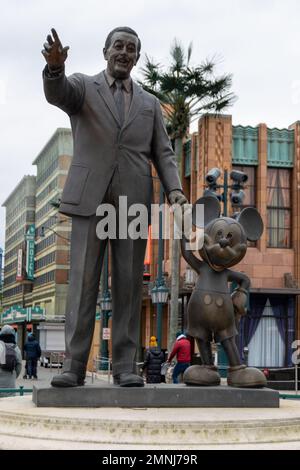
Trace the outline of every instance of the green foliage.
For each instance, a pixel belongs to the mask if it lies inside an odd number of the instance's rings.
[[[152,60],[146,55],[145,65],[142,70],[143,76],[143,81],[140,81],[140,85],[147,91],[156,96],[164,106],[164,110],[167,118],[167,129],[171,139],[184,138],[188,131],[191,120],[204,112],[212,112],[219,113],[232,105],[235,99],[235,95],[231,92],[232,80],[232,76],[228,74],[217,77],[215,75],[215,62],[212,60],[207,60],[194,68],[189,65],[192,52],[192,44],[190,44],[186,54],[183,46],[176,38],[170,49],[171,63],[169,67],[165,70],[160,64]]]

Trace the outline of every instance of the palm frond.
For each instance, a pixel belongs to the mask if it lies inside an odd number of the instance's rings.
[[[212,59],[206,59],[201,63],[194,67],[189,65],[192,52],[192,43],[189,44],[186,55],[183,45],[175,38],[170,50],[171,63],[169,68],[164,68],[158,63],[146,56],[145,66],[142,70],[144,80],[139,82],[144,89],[158,98],[162,104],[168,132],[172,139],[181,138],[187,134],[191,119],[198,117],[204,112],[212,112],[219,113],[225,110],[235,102],[236,96],[231,92],[232,84],[232,74],[226,74],[217,77],[215,71],[216,61]]]
[[[184,62],[185,58],[184,49],[181,43],[175,38],[170,50],[170,54],[172,59],[171,70],[178,73],[182,70],[184,66]]]
[[[193,43],[191,42],[188,47],[187,58],[187,64],[186,64],[188,67],[191,58],[193,47]]]

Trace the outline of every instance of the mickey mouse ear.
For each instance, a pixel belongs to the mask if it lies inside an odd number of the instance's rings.
[[[192,221],[193,225],[202,228],[212,221],[220,216],[220,204],[217,198],[213,196],[205,196],[197,200],[193,206],[192,211]],[[203,206],[204,210],[200,208]],[[202,219],[204,215],[204,220]]]
[[[237,219],[242,226],[245,232],[246,236],[249,241],[257,241],[261,236],[263,232],[264,228],[263,222],[261,217],[259,213],[254,207],[249,207],[242,210]]]

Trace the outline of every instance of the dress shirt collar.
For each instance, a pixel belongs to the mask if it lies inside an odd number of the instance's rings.
[[[131,93],[132,91],[132,81],[131,77],[127,77],[129,78],[122,80],[124,89],[127,93]],[[109,85],[111,87],[114,85],[116,78],[114,78],[109,72],[107,68],[105,71],[106,78]]]

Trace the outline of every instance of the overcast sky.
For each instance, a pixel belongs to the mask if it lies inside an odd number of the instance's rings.
[[[58,126],[69,126],[68,117],[61,111],[47,104],[43,96],[41,76],[44,60],[40,51],[51,26],[56,28],[64,45],[70,46],[66,69],[68,74],[75,72],[94,74],[105,67],[102,50],[107,33],[116,26],[127,25],[137,30],[142,42],[142,56],[134,74],[136,75],[146,53],[162,64],[168,63],[170,45],[176,36],[186,46],[193,41],[192,65],[196,65],[207,57],[218,56],[219,64],[217,69],[219,73],[229,72],[233,74],[233,90],[238,96],[238,101],[228,112],[233,115],[234,124],[253,125],[264,122],[270,127],[287,127],[300,118],[300,0],[139,0],[124,1],[80,0],[0,0],[0,176],[0,200],[1,204],[25,174],[36,174],[31,163]],[[5,210],[0,208],[0,247],[4,245],[4,224]]]

